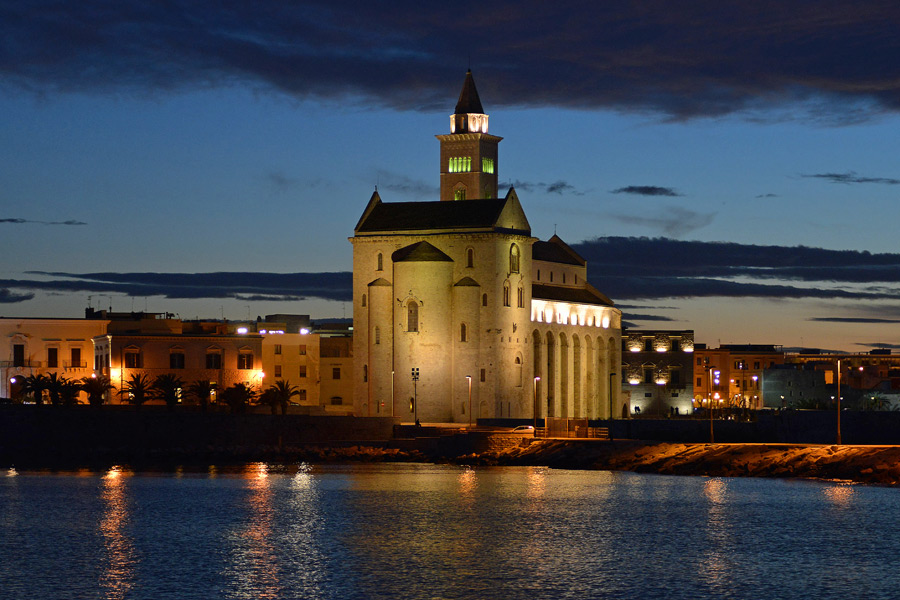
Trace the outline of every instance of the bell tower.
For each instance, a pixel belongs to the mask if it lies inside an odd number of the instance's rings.
[[[450,118],[450,134],[435,136],[440,142],[440,171],[441,175],[440,196],[441,201],[496,198],[498,193],[498,145],[502,138],[488,134],[488,115],[484,113],[471,71],[469,69],[454,113]]]

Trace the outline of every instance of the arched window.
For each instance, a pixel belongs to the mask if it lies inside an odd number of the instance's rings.
[[[454,200],[465,200],[466,198],[466,191],[463,187],[463,189],[459,189],[454,192]]]
[[[367,382],[368,380],[368,365],[363,365],[363,382]]]
[[[361,305],[362,307],[366,307],[367,305],[367,299],[366,294],[363,294],[361,300]]]
[[[510,273],[518,273],[520,269],[520,258],[518,246],[516,244],[512,244],[510,250],[509,265],[509,269]]]
[[[460,326],[460,341],[463,342],[467,342],[467,325],[463,322]]]
[[[482,305],[483,307],[487,307],[488,305],[488,298],[486,293],[482,295]]]
[[[470,268],[474,267],[474,249],[468,248],[466,252],[466,267]]]
[[[407,330],[409,332],[418,332],[419,328],[418,304],[414,301],[409,301],[407,308],[407,315],[408,319]]]
[[[510,307],[510,291],[509,282],[505,282],[503,290],[503,306]]]
[[[524,290],[522,286],[519,286],[517,290],[517,304],[518,308],[523,308],[524,306]]]
[[[376,266],[376,270],[378,271],[382,271],[383,269],[383,254],[379,252],[377,255]]]

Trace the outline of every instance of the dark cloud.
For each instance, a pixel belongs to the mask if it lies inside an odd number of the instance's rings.
[[[869,324],[880,324],[878,323],[891,324],[900,323],[900,319],[878,318],[856,317],[816,317],[807,319],[809,321],[819,322],[842,323]]]
[[[545,2],[534,0],[429,4],[398,0],[387,11],[382,4],[340,0],[265,3],[201,0],[179,3],[137,1],[4,0],[0,6],[0,81],[35,93],[92,92],[156,93],[202,87],[239,85],[304,98],[311,96],[410,109],[452,108],[446,101],[458,91],[463,66],[472,57],[485,106],[558,106],[661,113],[675,119],[743,112],[752,116],[774,106],[788,106],[813,118],[858,121],[900,107],[900,45],[896,33],[900,5],[884,0],[836,3],[802,0],[786,3],[759,3],[742,0],[706,0],[677,7],[661,0],[621,3]]]
[[[805,247],[764,246],[721,242],[684,241],[667,238],[604,237],[571,245],[590,265],[589,277],[592,283],[612,298],[619,300],[646,300],[668,298],[707,297],[813,298],[860,300],[900,300],[900,254],[873,254],[865,251],[835,250]],[[873,318],[884,318],[874,313]]]
[[[872,183],[876,184],[895,185],[900,184],[900,179],[880,177],[865,177],[857,175],[854,171],[843,173],[801,174],[805,178],[817,178],[826,180],[832,183],[845,184],[865,184]]]
[[[715,213],[700,213],[677,206],[669,206],[654,211],[653,216],[637,215],[615,214],[610,215],[611,218],[621,223],[629,225],[636,225],[659,231],[669,236],[680,237],[710,224],[715,217]]]
[[[31,224],[54,225],[88,225],[84,222],[75,220],[57,221],[30,220],[19,218],[0,218],[0,224],[4,223],[9,224]]]
[[[614,189],[610,193],[616,194],[626,194],[648,196],[678,197],[682,195],[672,188],[648,185],[632,185]]]
[[[874,343],[861,343],[858,342],[854,345],[861,346],[870,348],[891,349],[900,349],[900,344],[895,344],[878,342]]]
[[[676,320],[672,318],[664,316],[657,315],[641,314],[626,312],[623,313],[623,318],[625,318],[637,321],[644,321],[667,322],[671,322]]]
[[[541,193],[551,193],[560,195],[567,194],[582,196],[587,192],[579,190],[570,183],[560,180],[551,183],[535,182],[531,182],[516,180],[510,184],[519,191]]]
[[[761,194],[754,197],[758,199],[767,198],[775,198],[780,197],[776,194],[772,193],[764,193],[766,194]]]
[[[432,199],[439,194],[439,187],[425,181],[411,178],[405,175],[383,170],[378,170],[375,181],[379,189],[397,193],[414,197],[418,199]]]
[[[287,274],[234,272],[198,273],[87,273],[29,272],[29,274],[42,276],[41,280],[0,280],[0,286],[49,291],[86,291],[119,294],[135,297],[162,296],[172,299],[223,298],[258,299],[290,301],[311,297],[340,301],[350,300],[352,296],[352,275],[347,272],[323,273],[291,273]]]
[[[35,294],[31,293],[16,293],[7,288],[0,288],[0,304],[10,304],[22,302],[30,300],[34,298]]]

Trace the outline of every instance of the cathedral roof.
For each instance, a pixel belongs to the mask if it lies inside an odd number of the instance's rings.
[[[452,201],[391,202],[387,203],[377,201],[367,208],[356,228],[356,234],[391,233],[401,231],[442,230],[494,230],[507,203],[506,198],[476,200]],[[530,229],[523,233],[530,234]]]
[[[532,256],[533,260],[539,260],[549,262],[585,266],[587,262],[561,239],[555,234],[547,241],[539,241],[535,242],[532,248]]]
[[[484,114],[484,110],[481,103],[474,81],[471,70],[467,70],[466,77],[454,114]]]
[[[411,262],[452,262],[452,259],[446,254],[431,244],[425,241],[421,241],[402,248],[394,252],[391,257],[393,262],[402,262],[406,261]]]
[[[613,306],[613,302],[605,295],[589,284],[582,287],[572,287],[540,284],[534,283],[532,286],[532,297],[536,299],[584,304],[604,305]]]
[[[459,287],[480,287],[479,283],[470,277],[466,276],[459,280],[454,286]]]

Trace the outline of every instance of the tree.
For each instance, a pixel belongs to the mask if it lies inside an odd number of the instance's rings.
[[[206,411],[211,400],[212,395],[216,388],[215,384],[206,380],[194,380],[188,387],[188,394],[196,399],[202,410],[204,413]]]
[[[21,393],[32,396],[36,405],[41,405],[43,400],[43,393],[47,388],[47,377],[41,374],[25,376],[22,382]]]
[[[287,408],[291,401],[291,398],[300,396],[299,387],[291,385],[289,381],[281,380],[277,380],[274,384],[270,385],[266,392],[270,392],[275,404],[272,404],[272,413],[276,415],[276,406],[280,406],[283,415],[287,414]]]
[[[150,398],[152,384],[148,376],[141,374],[132,374],[119,393],[123,395],[127,394],[129,402],[136,405],[140,408],[145,401]]]
[[[156,377],[151,387],[151,391],[154,397],[163,400],[170,411],[174,411],[175,407],[181,399],[184,386],[184,382],[178,377],[172,374],[163,374]]]
[[[89,404],[93,407],[98,407],[102,405],[104,400],[104,396],[106,392],[115,388],[107,377],[101,375],[94,377],[86,377],[81,379],[81,389],[87,393]]]
[[[54,372],[46,376],[46,388],[48,391],[51,404],[55,407],[61,405],[61,393],[63,389],[69,381],[66,377],[62,376]]]
[[[78,397],[81,390],[80,382],[65,378],[58,391],[62,405],[69,407],[78,403]]]
[[[229,406],[233,414],[246,412],[246,406],[255,399],[257,394],[252,388],[246,386],[242,383],[237,383],[222,391],[220,395],[222,401]]]

